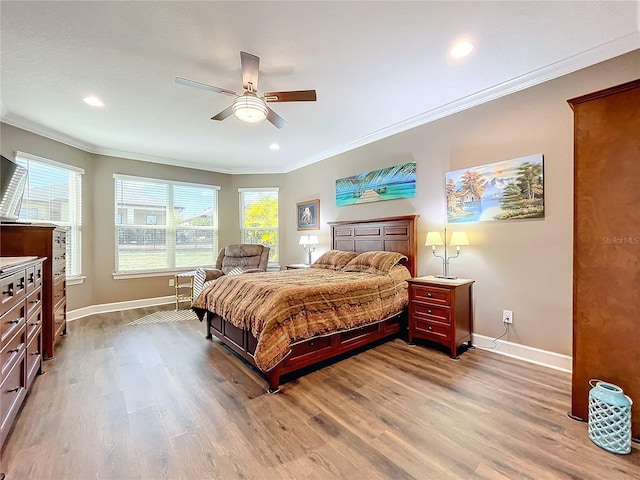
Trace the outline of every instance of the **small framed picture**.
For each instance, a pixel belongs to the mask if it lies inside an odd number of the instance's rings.
[[[297,203],[297,230],[316,230],[320,228],[320,214],[319,199],[315,199],[308,201]]]

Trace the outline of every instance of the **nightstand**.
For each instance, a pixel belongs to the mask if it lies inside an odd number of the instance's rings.
[[[290,264],[285,266],[287,270],[296,269],[306,269],[310,268],[310,265],[308,264]]]
[[[443,279],[430,276],[409,279],[409,323],[408,343],[412,344],[414,339],[423,339],[443,345],[449,348],[451,358],[458,358],[457,353],[459,347],[466,342],[470,348],[473,318],[472,305],[472,286],[475,281],[468,279]]]
[[[195,271],[187,272],[176,274],[174,278],[176,311],[178,310],[181,302],[192,301],[193,299]]]

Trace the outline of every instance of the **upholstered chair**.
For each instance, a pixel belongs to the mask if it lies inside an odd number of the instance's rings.
[[[267,269],[269,253],[270,248],[262,245],[250,244],[232,244],[220,249],[215,268],[198,268],[195,272],[193,297],[197,297],[202,290],[211,282],[224,275],[263,272]]]

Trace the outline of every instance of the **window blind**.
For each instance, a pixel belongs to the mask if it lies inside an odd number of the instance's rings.
[[[85,170],[22,152],[17,152],[16,162],[28,169],[27,182],[19,216],[20,220],[50,223],[67,228],[67,271],[69,277],[78,276],[82,273],[81,241],[82,235],[82,176]]]
[[[115,187],[116,268],[116,273],[170,271],[214,265],[218,251],[218,187],[205,185],[120,175],[114,175]]]

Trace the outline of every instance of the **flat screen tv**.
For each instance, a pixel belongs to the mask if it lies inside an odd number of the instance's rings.
[[[0,156],[0,221],[5,222],[14,222],[18,220],[23,196],[27,180],[27,169],[1,155]]]

